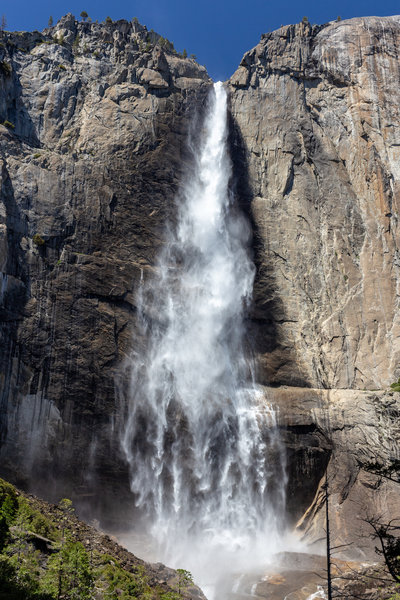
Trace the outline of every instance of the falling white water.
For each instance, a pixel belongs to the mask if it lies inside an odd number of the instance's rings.
[[[310,595],[307,599],[308,600],[313,600],[322,599],[326,600],[326,595],[322,587],[320,586],[319,585],[317,591]]]
[[[210,592],[221,572],[242,569],[247,565],[263,564],[276,549],[281,531],[285,481],[282,454],[275,428],[274,414],[253,382],[251,361],[244,348],[244,312],[252,294],[254,267],[248,255],[249,225],[234,205],[229,186],[232,168],[227,148],[227,99],[223,85],[217,82],[211,92],[201,140],[195,153],[195,166],[179,197],[178,225],[170,234],[158,264],[157,277],[142,283],[139,301],[139,314],[148,346],[143,355],[132,354],[129,367],[131,378],[122,436],[122,446],[130,466],[132,491],[148,532],[158,545],[158,559],[172,566],[190,569],[198,583]]]

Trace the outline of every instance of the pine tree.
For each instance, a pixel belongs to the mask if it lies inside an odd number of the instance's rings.
[[[53,25],[53,18],[54,17],[50,16],[48,22],[48,27],[52,27]]]
[[[55,598],[63,598],[66,600],[88,600],[92,598],[93,582],[93,577],[88,554],[82,544],[78,542],[67,541],[60,549],[57,553],[53,554],[48,560],[46,573],[43,579],[43,591],[50,592]]]

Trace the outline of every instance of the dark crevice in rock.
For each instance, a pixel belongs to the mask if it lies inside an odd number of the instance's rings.
[[[107,296],[99,294],[86,294],[82,297],[90,299],[95,299],[117,307],[129,312],[136,312],[136,306],[132,305],[132,304],[125,300],[127,293],[124,293],[121,297],[111,296]]]
[[[252,231],[252,240],[251,248],[256,269],[255,283],[253,293],[253,303],[247,319],[247,334],[250,346],[257,355],[268,355],[272,357],[258,367],[257,377],[261,383],[272,385],[298,385],[306,387],[310,385],[305,374],[291,368],[289,373],[284,364],[290,364],[290,349],[284,349],[278,331],[277,324],[291,321],[283,316],[284,311],[274,276],[274,267],[271,261],[266,258],[265,244],[259,230],[259,226],[252,209],[253,190],[249,178],[247,151],[240,130],[230,112],[229,117],[229,140],[234,177],[234,192],[241,208],[245,213],[250,222]]]

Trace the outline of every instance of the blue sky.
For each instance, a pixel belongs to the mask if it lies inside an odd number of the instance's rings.
[[[1,0],[0,13],[6,15],[8,30],[41,30],[46,26],[50,15],[56,20],[69,11],[78,17],[82,10],[86,10],[92,19],[102,21],[107,15],[115,20],[122,18],[129,20],[136,16],[141,23],[173,41],[177,50],[196,54],[199,63],[204,64],[214,79],[226,79],[235,71],[244,53],[258,43],[261,34],[277,28],[284,24],[299,22],[306,15],[310,22],[321,24],[340,16],[346,18],[375,15],[382,16],[400,13],[399,1],[385,0],[378,2],[374,0],[338,0],[334,2],[287,0],[110,0],[38,0]]]

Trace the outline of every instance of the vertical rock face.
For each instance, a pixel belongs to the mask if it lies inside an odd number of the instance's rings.
[[[153,272],[168,220],[174,222],[176,192],[190,159],[187,137],[194,116],[202,111],[210,81],[204,68],[175,54],[172,45],[138,23],[122,21],[110,24],[78,23],[68,14],[51,31],[0,35],[0,473],[23,486],[46,487],[46,496],[98,493],[90,497],[92,511],[98,501],[108,513],[127,495],[128,477],[112,432],[117,407],[115,380],[128,351],[141,352],[144,344],[136,324],[136,293],[141,281]],[[398,290],[399,273],[400,85],[400,17],[353,19],[320,27],[302,23],[264,35],[258,45],[246,55],[230,81],[231,143],[238,195],[253,224],[256,271],[254,307],[248,323],[258,356],[260,383],[317,388],[382,388],[400,376]],[[334,472],[333,500],[348,520],[353,496],[371,484],[363,466],[376,455],[386,465],[398,450],[384,432],[399,419],[398,399],[380,394],[302,390],[281,388],[271,394],[281,409],[279,422],[289,457],[289,505],[295,518],[312,503],[303,521],[303,529],[321,534],[321,494],[314,495],[328,463]],[[399,492],[390,489],[388,507]],[[386,497],[384,489],[376,505],[383,506]],[[359,422],[370,438],[360,435]],[[370,453],[359,449],[370,443]]]
[[[192,60],[179,57],[169,42],[135,22],[122,21],[104,25],[77,22],[68,14],[51,31],[2,35],[0,54],[0,125],[1,151],[0,256],[1,284],[0,368],[2,472],[20,482],[45,480],[60,479],[71,482],[76,490],[90,487],[100,470],[102,481],[111,478],[127,488],[127,481],[116,448],[110,446],[112,416],[115,412],[115,375],[133,341],[140,352],[140,341],[134,333],[135,295],[139,280],[152,270],[167,218],[173,218],[174,197],[188,157],[187,132],[194,112],[200,110],[210,83],[206,70]]]
[[[400,445],[400,430],[398,425],[400,414],[400,395],[392,391],[332,390],[301,388],[284,386],[266,390],[267,395],[279,408],[278,419],[287,453],[288,472],[287,505],[290,517],[298,518],[297,531],[308,542],[314,542],[321,551],[325,552],[325,496],[324,487],[327,475],[329,490],[329,504],[331,523],[331,544],[345,557],[376,559],[375,549],[371,539],[371,528],[365,521],[368,517],[377,516],[386,522],[398,515],[400,488],[395,476],[383,477],[376,472],[381,467],[390,467],[398,456]]]
[[[248,180],[242,179],[242,192],[251,204],[251,213],[255,226],[258,278],[256,283],[255,334],[261,365],[261,377],[270,383],[333,388],[378,388],[386,386],[399,376],[400,340],[398,301],[399,261],[400,125],[400,17],[371,18],[334,22],[322,27],[301,23],[263,35],[259,44],[244,56],[238,69],[231,79],[231,107],[235,128],[233,134],[238,167],[242,164]]]

